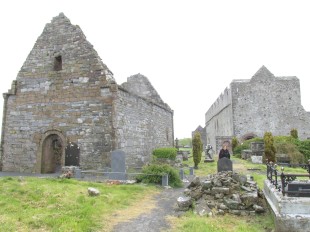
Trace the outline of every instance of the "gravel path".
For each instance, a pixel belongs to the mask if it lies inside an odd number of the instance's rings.
[[[135,218],[128,222],[122,222],[118,224],[114,227],[113,232],[159,232],[170,228],[169,224],[166,218],[169,215],[177,215],[177,212],[175,212],[176,201],[178,197],[182,195],[184,188],[180,188],[176,189],[168,188],[170,189],[165,189],[155,196],[156,207],[149,212],[141,215]]]

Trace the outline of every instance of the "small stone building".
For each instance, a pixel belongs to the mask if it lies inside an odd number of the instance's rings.
[[[126,83],[119,85],[115,81],[112,73],[102,61],[79,27],[71,24],[69,19],[62,13],[46,25],[27,58],[8,92],[3,94],[4,100],[0,161],[2,171],[15,171],[31,173],[54,173],[63,166],[75,165],[85,169],[97,169],[110,166],[112,150],[121,149],[127,154],[126,163],[128,167],[140,167],[150,159],[153,148],[173,146],[174,137],[173,130],[173,111],[160,97],[146,77],[140,74],[129,77]]]
[[[235,136],[240,140],[246,140],[255,137],[263,137],[265,132],[272,132],[273,135],[289,135],[292,128],[298,129],[298,134],[301,139],[306,139],[310,137],[310,112],[306,112],[301,104],[300,83],[298,78],[293,76],[279,77],[274,76],[266,67],[262,66],[251,79],[240,80],[240,79],[231,81],[230,88],[225,89],[224,91],[212,105],[205,115],[207,142],[211,144],[218,151],[224,143],[230,144],[232,137]]]

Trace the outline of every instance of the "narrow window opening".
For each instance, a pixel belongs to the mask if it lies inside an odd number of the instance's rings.
[[[62,70],[62,58],[59,54],[59,56],[56,56],[54,62],[54,71],[58,71]]]

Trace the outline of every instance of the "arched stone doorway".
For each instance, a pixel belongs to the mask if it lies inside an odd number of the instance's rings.
[[[41,140],[40,145],[37,156],[37,163],[36,172],[39,173],[53,173],[60,172],[61,168],[64,164],[65,157],[64,153],[66,140],[61,131],[57,130],[50,130],[45,132]]]
[[[53,173],[58,172],[61,170],[62,162],[62,156],[63,144],[59,136],[55,134],[49,136],[44,140],[42,148],[41,172],[42,173]]]

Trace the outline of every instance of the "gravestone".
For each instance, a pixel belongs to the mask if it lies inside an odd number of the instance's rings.
[[[118,180],[126,180],[126,166],[125,161],[126,157],[126,153],[121,150],[114,150],[116,151],[112,151],[111,158],[111,168],[112,170],[109,176],[109,179]]]
[[[252,163],[258,164],[262,164],[263,162],[262,156],[251,156],[251,159]]]
[[[294,182],[290,182],[292,183],[288,183],[288,191],[293,191],[296,193],[288,193],[288,196],[291,197],[310,197],[310,183]]]
[[[227,171],[233,171],[232,165],[232,161],[229,159],[225,157],[224,157],[220,159],[219,159],[217,164],[217,168],[218,172]]]

